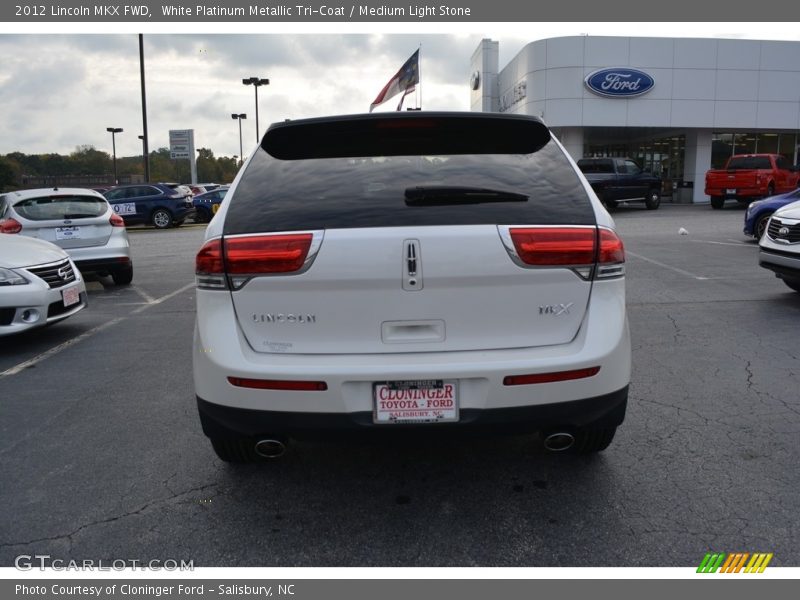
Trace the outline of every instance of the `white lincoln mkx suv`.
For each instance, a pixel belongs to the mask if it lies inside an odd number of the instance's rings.
[[[196,257],[197,315],[193,355],[195,389],[203,429],[220,459],[236,462],[279,456],[291,438],[360,434],[403,437],[484,431],[540,432],[548,449],[594,452],[606,449],[624,418],[630,374],[630,346],[625,304],[624,248],[611,219],[560,144],[539,119],[516,115],[406,112],[319,118],[273,124],[234,182]]]

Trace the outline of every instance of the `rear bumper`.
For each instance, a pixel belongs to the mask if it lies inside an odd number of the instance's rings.
[[[77,266],[82,273],[93,272],[111,272],[120,269],[126,269],[132,267],[132,262],[129,256],[122,256],[115,258],[90,259],[82,260],[78,260],[74,261]]]
[[[301,439],[331,439],[364,435],[383,437],[391,436],[428,435],[434,436],[503,433],[531,433],[555,428],[573,430],[583,427],[615,427],[623,422],[626,410],[628,386],[610,394],[569,402],[521,407],[490,409],[465,409],[461,411],[459,421],[454,423],[403,425],[374,424],[372,412],[364,411],[349,413],[314,413],[267,411],[237,408],[216,404],[197,398],[198,410],[204,433],[209,437],[218,439],[244,437],[255,438],[273,436]]]

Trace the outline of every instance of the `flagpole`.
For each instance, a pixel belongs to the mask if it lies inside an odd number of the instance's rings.
[[[418,89],[419,87],[417,107],[420,111],[422,108],[422,94],[421,85],[422,81],[421,74],[421,42],[418,48],[419,55],[418,56],[418,76],[419,82]]]

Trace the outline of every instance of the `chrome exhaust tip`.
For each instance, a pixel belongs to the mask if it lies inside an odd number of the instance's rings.
[[[555,432],[547,435],[544,439],[544,447],[548,450],[554,452],[558,452],[567,450],[573,446],[575,439],[572,434],[565,432]]]
[[[278,458],[284,454],[286,450],[286,446],[283,441],[274,439],[262,439],[257,442],[254,449],[257,455],[262,457],[271,459]]]

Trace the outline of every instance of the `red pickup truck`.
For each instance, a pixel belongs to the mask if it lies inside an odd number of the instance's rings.
[[[705,181],[705,193],[711,198],[711,204],[714,209],[721,209],[726,199],[734,199],[740,202],[747,203],[756,199],[790,191],[798,187],[798,168],[792,165],[785,157],[775,154],[743,154],[732,156],[723,169],[714,169],[707,171]]]

